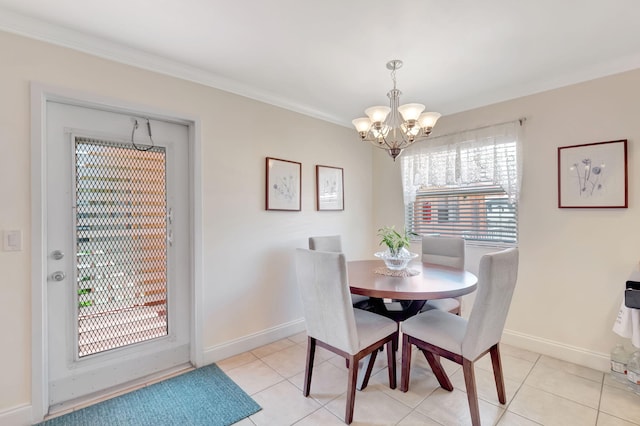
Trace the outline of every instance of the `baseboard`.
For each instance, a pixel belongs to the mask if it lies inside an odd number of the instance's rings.
[[[538,353],[562,360],[594,369],[600,371],[607,372],[610,368],[609,354],[605,354],[591,351],[559,342],[510,330],[505,329],[501,341],[507,344]]]
[[[32,409],[31,405],[24,404],[13,408],[2,411],[0,411],[0,425],[15,426],[26,426],[32,424]]]
[[[305,324],[304,319],[300,319],[274,327],[217,345],[205,349],[203,356],[203,365],[206,365],[265,345],[301,332],[305,331]]]

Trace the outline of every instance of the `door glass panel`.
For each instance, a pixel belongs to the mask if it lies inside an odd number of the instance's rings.
[[[154,147],[147,151],[140,151],[129,145],[108,141],[76,137],[75,144],[76,264],[77,282],[76,303],[78,315],[77,344],[79,358],[168,335],[167,308],[167,214],[166,191],[166,153],[164,147]]]

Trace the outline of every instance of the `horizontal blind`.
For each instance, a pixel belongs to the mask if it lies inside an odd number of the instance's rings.
[[[168,335],[167,308],[166,184],[165,177],[166,157],[164,147],[154,147],[147,151],[139,151],[130,146],[108,141],[84,138],[75,138],[76,204],[76,231],[78,331],[78,356],[81,357]]]
[[[483,185],[473,187],[459,188],[451,188],[444,190],[418,192],[415,201],[406,206],[406,226],[418,235],[437,234],[450,237],[460,237],[470,241],[493,243],[517,243],[517,204],[509,202],[508,196],[500,187]]]

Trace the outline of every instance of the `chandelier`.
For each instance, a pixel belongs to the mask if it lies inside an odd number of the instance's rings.
[[[352,121],[362,140],[370,142],[374,146],[381,149],[385,149],[394,161],[402,152],[406,148],[414,143],[425,139],[429,136],[436,122],[442,114],[435,112],[424,112],[425,105],[414,103],[399,105],[399,98],[402,92],[396,88],[396,70],[402,67],[403,63],[401,60],[391,60],[386,65],[387,69],[391,70],[391,75],[393,82],[393,89],[387,93],[390,106],[374,106],[366,109],[365,113],[368,117],[357,118]]]

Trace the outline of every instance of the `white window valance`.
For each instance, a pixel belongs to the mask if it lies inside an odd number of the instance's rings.
[[[430,138],[423,142],[415,144],[405,150],[400,158],[401,165],[405,206],[414,202],[418,191],[424,191],[454,188],[476,187],[480,185],[488,184],[500,186],[505,192],[512,203],[518,201],[522,178],[521,131],[521,119],[512,122],[489,126],[473,130]]]

